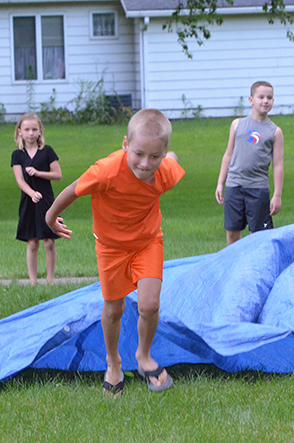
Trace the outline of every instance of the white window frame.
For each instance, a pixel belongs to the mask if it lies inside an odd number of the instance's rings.
[[[14,13],[10,15],[11,54],[12,62],[12,82],[16,84],[23,84],[28,82],[30,80],[15,80],[15,65],[14,42],[14,27],[13,20],[14,18],[29,17],[34,17],[35,19],[36,56],[37,60],[37,78],[30,81],[37,83],[43,83],[47,84],[51,82],[54,83],[63,83],[67,82],[68,75],[67,56],[66,31],[65,33],[66,25],[66,16],[64,12],[52,13],[49,12],[45,13],[33,13]],[[62,16],[63,18],[64,55],[65,69],[65,79],[43,79],[43,66],[42,43],[42,39],[41,18],[46,16]]]
[[[90,39],[93,40],[113,40],[118,39],[119,36],[118,31],[118,14],[116,10],[112,9],[105,9],[101,10],[96,10],[90,11],[89,15],[90,31]],[[114,25],[115,35],[99,36],[94,36],[93,21],[93,16],[97,14],[97,15],[110,14],[114,14]]]

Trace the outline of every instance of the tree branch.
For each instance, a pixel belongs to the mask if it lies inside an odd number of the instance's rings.
[[[204,41],[211,37],[211,33],[208,27],[214,24],[219,25],[223,23],[223,16],[217,12],[218,0],[187,0],[185,4],[180,0],[178,5],[172,15],[163,25],[163,29],[166,29],[170,32],[174,32],[174,26],[178,37],[178,42],[182,47],[183,51],[189,59],[193,57],[188,47],[187,39],[191,38],[195,38],[198,45],[202,45]],[[293,24],[293,16],[286,11],[283,0],[272,0],[264,4],[263,10],[267,16],[269,24],[273,24],[277,18],[284,25]],[[294,36],[291,30],[287,30],[287,37],[294,42]],[[234,0],[223,0],[223,3],[233,6]]]

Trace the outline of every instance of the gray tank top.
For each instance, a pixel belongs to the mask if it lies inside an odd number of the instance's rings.
[[[268,179],[269,166],[272,159],[274,135],[278,126],[269,119],[262,121],[258,121],[249,116],[239,120],[236,130],[235,139],[235,143],[233,153],[227,175],[226,186],[234,187],[241,186],[251,188],[269,188],[269,177]]]

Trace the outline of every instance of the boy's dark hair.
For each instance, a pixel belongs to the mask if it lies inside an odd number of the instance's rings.
[[[253,96],[255,94],[256,90],[259,86],[264,86],[272,88],[273,91],[273,87],[269,82],[265,81],[258,81],[256,82],[251,86],[250,95]]]

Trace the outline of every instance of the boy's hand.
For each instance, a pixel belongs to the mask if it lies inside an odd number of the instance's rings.
[[[72,232],[71,230],[68,230],[66,225],[62,223],[64,218],[58,217],[57,218],[55,221],[48,223],[46,219],[46,221],[48,225],[54,233],[64,238],[69,239],[71,238]]]
[[[280,211],[282,206],[281,197],[278,197],[274,195],[273,196],[270,203],[270,214],[271,216],[275,215]]]
[[[217,185],[216,192],[215,190],[215,195],[216,199],[219,204],[224,204],[223,191],[223,186],[221,185]]]
[[[79,197],[75,193],[75,187],[77,183],[77,180],[68,186],[60,193],[46,213],[45,220],[49,227],[58,235],[66,239],[70,239],[72,232],[71,230],[68,230],[66,225],[62,223],[63,219],[59,215],[71,204]]]

